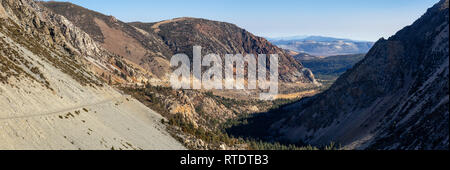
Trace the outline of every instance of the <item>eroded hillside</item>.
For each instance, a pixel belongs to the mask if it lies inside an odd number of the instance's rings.
[[[32,0],[0,0],[0,104],[2,108],[0,115],[0,149],[180,149],[185,148],[165,131],[165,126],[159,122],[164,118],[132,98],[123,95],[106,84],[103,79],[99,78],[101,73],[111,75],[121,71],[113,71],[120,58],[110,54],[97,45],[87,34],[75,27],[63,17],[56,15],[41,8]]]

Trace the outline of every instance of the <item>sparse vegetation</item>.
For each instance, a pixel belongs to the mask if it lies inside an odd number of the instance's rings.
[[[288,145],[277,142],[272,143],[260,141],[252,140],[248,140],[246,141],[249,145],[250,149],[255,150],[319,150],[319,148],[311,146],[301,147],[291,144]]]
[[[195,126],[194,123],[181,113],[174,114],[169,112],[167,103],[165,103],[165,100],[176,100],[179,94],[177,93],[185,93],[182,91],[175,91],[168,87],[154,86],[148,84],[144,87],[121,88],[124,92],[131,95],[152,109],[164,116],[168,121],[162,119],[161,122],[167,125],[169,130],[173,136],[183,142],[183,138],[179,138],[178,134],[182,134],[191,136],[206,143],[211,147],[210,149],[218,149],[220,145],[224,144],[231,147],[238,146],[244,147],[244,149],[265,150],[309,150],[318,149],[310,146],[306,147],[301,147],[294,145],[286,145],[279,143],[264,142],[253,138],[245,139],[230,136],[226,129],[232,126],[241,124],[246,122],[245,118],[249,118],[254,113],[250,112],[242,112],[239,108],[247,106],[257,106],[268,110],[278,108],[283,105],[297,101],[295,100],[282,99],[271,101],[247,100],[240,100],[218,96],[211,92],[191,92],[203,97],[200,100],[212,99],[216,104],[224,106],[227,109],[232,111],[236,116],[225,121],[220,121],[209,113],[205,111],[205,107],[210,107],[203,104],[203,102],[193,103],[195,111],[200,117],[206,119],[203,121],[197,121]],[[196,100],[192,98],[191,100]],[[190,148],[194,149],[198,148]]]
[[[29,34],[23,31],[21,27],[9,19],[0,19],[2,32],[5,34],[15,42],[19,44],[36,55],[47,61],[54,66],[70,76],[81,84],[87,86],[101,86],[101,83],[96,78],[86,71],[84,66],[76,59],[76,56],[72,56],[68,53],[62,53],[68,49],[61,49],[56,46],[52,46],[50,42],[46,42],[47,40],[42,38],[41,33]],[[51,89],[49,83],[45,77],[36,66],[33,66],[28,60],[24,58],[24,55],[19,54],[20,50],[16,49],[1,39],[0,65],[0,69],[6,73],[6,75],[0,75],[0,79],[4,84],[9,76],[18,76],[23,75],[41,83],[48,88]],[[17,66],[22,65],[32,73],[36,74],[38,78],[42,79],[41,82],[20,67]],[[40,31],[44,32],[47,29],[52,32],[56,31],[49,28],[42,27]],[[52,39],[57,37],[47,37]]]

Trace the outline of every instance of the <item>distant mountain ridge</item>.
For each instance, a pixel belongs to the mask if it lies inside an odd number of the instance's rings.
[[[270,41],[290,41],[294,40],[301,41],[343,41],[360,42],[372,42],[370,41],[358,40],[354,40],[347,38],[339,38],[324,36],[313,35],[311,36],[305,35],[303,36],[296,36],[278,37],[269,37],[265,38],[268,39]]]
[[[309,54],[319,56],[328,56],[341,55],[354,54],[367,53],[373,45],[373,42],[365,41],[361,41],[341,38],[337,38],[321,36],[294,36],[292,37],[269,38],[269,42],[270,41],[281,48]]]

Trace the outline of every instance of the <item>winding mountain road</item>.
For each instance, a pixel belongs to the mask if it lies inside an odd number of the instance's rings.
[[[0,117],[0,121],[5,120],[21,119],[28,118],[44,116],[56,115],[65,112],[69,112],[71,111],[85,108],[108,103],[111,102],[115,102],[122,101],[130,97],[126,96],[121,96],[123,97],[115,98],[111,98],[99,101],[99,102],[89,104],[74,106],[75,107],[66,108],[58,110],[43,113],[28,115],[21,116],[5,117]]]

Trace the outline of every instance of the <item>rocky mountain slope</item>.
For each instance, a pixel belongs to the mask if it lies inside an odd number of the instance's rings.
[[[42,5],[61,15],[65,16],[74,23],[93,37],[107,49],[141,66],[149,71],[163,80],[167,80],[168,76],[170,72],[169,61],[173,54],[182,53],[192,56],[193,46],[198,45],[203,47],[202,55],[212,52],[220,54],[256,54],[260,53],[271,54],[279,54],[280,60],[279,73],[280,71],[280,79],[284,82],[297,82],[307,84],[311,84],[315,82],[314,77],[309,70],[305,68],[298,62],[279,48],[273,45],[265,39],[254,35],[232,24],[202,19],[190,18],[180,18],[154,23],[124,23],[110,16],[106,16],[69,3],[55,2],[43,2]]]
[[[147,70],[158,78],[164,78],[170,70],[170,65],[168,61],[173,54],[158,36],[152,33],[149,33],[134,27],[117,19],[112,16],[107,16],[103,14],[93,11],[84,8],[70,3],[62,2],[40,2],[40,4],[56,13],[64,16],[78,27],[90,35],[94,40],[102,45],[107,50],[123,57]]]
[[[70,21],[43,8],[31,0],[0,0],[0,104],[2,108],[0,112],[0,149],[183,149],[184,147],[167,133],[161,122],[162,117],[134,99],[122,95],[104,82],[102,75],[111,79],[126,81],[122,76],[139,70],[128,66],[120,57],[111,54],[98,45],[90,36],[73,25]]]
[[[178,18],[156,23],[130,23],[130,24],[147,31],[159,35],[174,53],[184,53],[192,57],[192,46],[199,45],[203,47],[203,54],[216,53],[221,55],[230,54],[278,54],[279,58],[280,66],[279,65],[280,79],[284,82],[295,82],[310,83],[314,81],[313,77],[309,76],[308,71],[309,71],[293,58],[281,49],[273,45],[264,38],[258,37],[233,24],[222,22],[193,18]]]
[[[273,112],[282,114],[261,117],[259,122],[255,120],[249,125],[241,127],[245,129],[254,129],[257,124],[259,129],[271,129],[260,134],[272,139],[294,143],[299,143],[317,145],[324,145],[334,142],[341,144],[346,149],[443,149],[447,150],[449,145],[449,24],[449,17],[448,0],[442,0],[430,9],[419,19],[413,24],[403,29],[388,39],[382,39],[377,42],[362,61],[339,78],[331,88],[323,93],[288,106]]]
[[[356,41],[347,39],[343,39],[327,37],[315,36],[306,36],[308,37],[292,38],[269,39],[272,43],[280,47],[280,48],[306,53],[317,56],[322,56],[326,57],[328,56],[343,55],[352,54],[367,53],[373,45],[373,42],[360,41]]]

